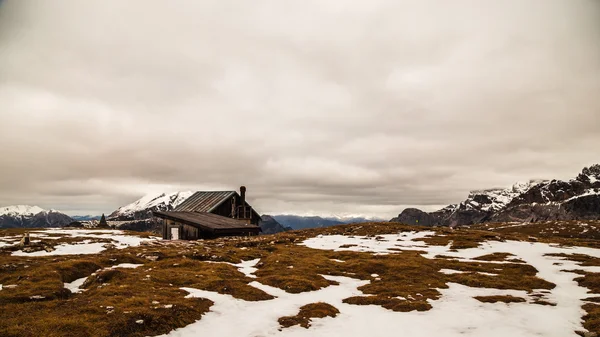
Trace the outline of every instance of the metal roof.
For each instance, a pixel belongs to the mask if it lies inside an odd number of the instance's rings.
[[[211,212],[225,201],[238,193],[235,191],[201,191],[195,193],[187,199],[173,210],[175,212],[193,212],[204,213]]]
[[[168,212],[153,212],[155,216],[184,222],[193,226],[212,232],[230,232],[234,231],[247,232],[260,232],[260,227],[241,220],[238,220],[210,213],[184,212],[170,211]]]

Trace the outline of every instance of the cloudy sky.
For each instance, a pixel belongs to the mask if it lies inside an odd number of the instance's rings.
[[[584,167],[600,161],[600,0],[379,0],[357,1],[333,0],[127,0],[0,0],[0,205],[33,204],[74,214],[107,213],[148,193],[209,189],[235,189],[245,183],[251,203],[262,213],[351,214],[391,217],[407,206],[433,210],[464,199],[469,190],[505,186],[531,178],[572,178]]]

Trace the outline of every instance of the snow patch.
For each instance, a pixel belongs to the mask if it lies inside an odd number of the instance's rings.
[[[600,190],[594,189],[589,189],[584,192],[584,193],[577,196],[572,197],[568,199],[563,202],[564,203],[583,197],[594,195],[600,195]]]
[[[143,264],[136,264],[128,263],[124,263],[122,264],[116,265],[109,268],[109,269],[124,268],[129,269],[133,269],[137,268],[141,266],[143,266]]]
[[[79,293],[86,290],[84,289],[79,288],[84,284],[88,277],[84,277],[82,278],[81,278],[69,283],[64,283],[64,287],[73,293]]]
[[[449,246],[429,246],[416,240],[414,247],[403,238],[403,234],[383,235],[392,242],[395,236],[405,244],[394,247],[403,250],[424,250],[423,257],[433,259],[438,255],[453,257],[466,262],[482,262],[473,259],[480,256],[496,253],[510,253],[538,270],[537,276],[555,284],[555,288],[547,292],[547,299],[557,306],[542,306],[525,303],[505,304],[496,304],[474,303],[472,296],[490,296],[491,289],[477,289],[456,285],[447,290],[441,289],[442,297],[439,301],[431,302],[433,309],[421,314],[429,318],[420,324],[417,319],[405,323],[418,329],[401,330],[408,336],[429,336],[433,335],[456,336],[575,336],[574,331],[584,330],[581,323],[583,299],[598,295],[589,293],[588,289],[580,286],[574,280],[578,275],[570,271],[581,270],[592,272],[600,272],[600,267],[584,267],[577,262],[554,257],[547,254],[581,254],[600,258],[600,249],[581,247],[566,247],[536,242],[508,241],[502,242],[494,241],[484,242],[479,247],[452,251]],[[310,248],[336,251],[346,249],[378,254],[383,253],[395,253],[387,243],[374,239],[358,238],[339,235],[332,235],[307,239],[301,244]],[[389,326],[407,315],[402,315],[382,324],[393,331]],[[515,296],[526,297],[526,294],[511,291],[507,293]],[[436,322],[436,327],[429,327],[426,322]],[[486,261],[486,263],[506,263],[506,261]],[[454,317],[457,312],[467,316]],[[442,273],[455,273],[448,270],[441,270]],[[453,323],[454,319],[463,321]],[[487,273],[483,275],[498,276]]]
[[[69,283],[64,283],[64,288],[68,289],[69,290],[73,293],[79,293],[84,291],[87,289],[81,289],[81,287],[89,277],[90,276],[81,278]],[[125,268],[134,269],[144,265],[143,264],[139,264],[123,263],[124,264],[120,264],[102,269],[100,269],[91,275],[93,275],[102,270],[121,268]]]
[[[449,269],[440,269],[439,272],[440,272],[447,275],[458,274],[464,273],[464,271],[461,271]]]
[[[35,233],[58,234],[62,234],[66,237],[76,237],[98,239],[105,239],[110,240],[113,245],[118,249],[122,249],[134,246],[139,246],[142,242],[155,240],[153,239],[146,239],[132,235],[126,235],[124,232],[115,230],[74,230],[51,229],[47,230],[39,231]],[[75,255],[84,254],[86,255],[99,253],[105,250],[107,243],[103,242],[90,242],[90,240],[85,240],[81,243],[67,244],[61,244],[54,247],[55,250],[49,252],[45,251],[39,251],[27,253],[20,250],[12,253],[13,256],[30,256],[34,257],[41,256],[68,255]]]
[[[383,235],[379,235],[379,241],[374,238],[366,237],[350,237],[342,235],[329,235],[325,236],[321,235],[315,238],[306,240],[300,244],[310,248],[327,250],[342,251],[372,252],[382,255],[392,253],[396,249],[419,250],[428,246],[422,241],[412,241],[414,240],[429,237],[436,234],[432,231],[426,231],[414,232],[404,232],[399,234]]]

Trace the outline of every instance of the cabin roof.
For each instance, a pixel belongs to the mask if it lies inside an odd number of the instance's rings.
[[[219,206],[228,199],[237,194],[237,191],[200,191],[195,193],[178,206],[172,211],[177,212],[197,212],[202,213],[207,212],[211,212]]]
[[[238,220],[206,212],[202,213],[194,212],[172,211],[166,212],[153,212],[155,216],[185,223],[192,226],[214,233],[238,231],[260,231],[260,227],[249,223],[246,223],[242,220]]]

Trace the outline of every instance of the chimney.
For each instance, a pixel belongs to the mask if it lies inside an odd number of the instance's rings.
[[[241,186],[240,189],[241,203],[240,207],[241,206],[245,207],[245,202],[246,188],[245,186]]]

